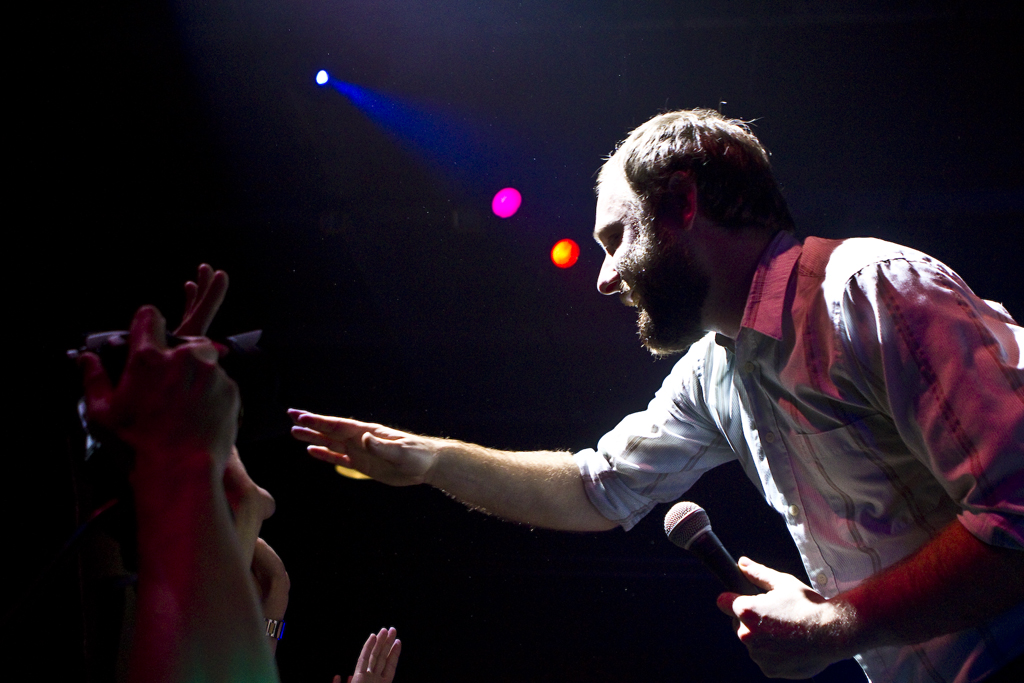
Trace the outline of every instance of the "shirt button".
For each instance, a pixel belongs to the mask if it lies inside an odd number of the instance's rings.
[[[828,581],[828,577],[825,573],[821,572],[815,578],[815,583],[820,586],[826,585]]]
[[[796,518],[799,516],[800,510],[798,505],[794,504],[788,507],[788,512],[791,517]]]
[[[752,362],[748,361],[744,364],[744,369],[746,373],[752,373],[754,370],[754,365]]]
[[[773,443],[775,439],[775,436],[773,432],[769,431],[770,432],[766,432],[764,436],[764,440],[768,443]]]

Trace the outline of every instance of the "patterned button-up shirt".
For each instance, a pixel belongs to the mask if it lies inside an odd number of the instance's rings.
[[[785,517],[814,588],[829,598],[913,553],[955,519],[985,543],[1024,549],[1024,332],[1000,305],[979,299],[949,267],[920,252],[874,239],[835,241],[810,238],[802,245],[787,233],[780,233],[765,252],[753,280],[736,342],[710,334],[694,345],[675,366],[645,411],[628,416],[593,448],[575,455],[590,499],[605,516],[629,529],[658,503],[676,501],[706,470],[735,458],[772,506]],[[1024,604],[988,624],[913,647],[881,648],[857,655],[871,681],[976,681],[1024,650]]]

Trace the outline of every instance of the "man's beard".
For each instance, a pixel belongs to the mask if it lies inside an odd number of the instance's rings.
[[[661,357],[685,352],[691,345],[705,335],[701,313],[709,288],[708,279],[700,271],[692,256],[686,248],[672,240],[659,240],[655,235],[656,227],[648,224],[639,227],[639,234],[630,251],[620,264],[620,275],[629,287],[638,310],[638,332],[644,346],[655,356]]]

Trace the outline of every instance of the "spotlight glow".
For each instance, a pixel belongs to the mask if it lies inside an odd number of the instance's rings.
[[[502,218],[508,218],[515,214],[521,206],[522,198],[520,193],[515,188],[507,187],[497,192],[492,201],[492,210],[494,214]]]
[[[320,70],[316,75],[315,79],[317,84],[322,86],[326,84],[329,79],[329,73],[325,70]]]
[[[551,258],[553,263],[560,268],[568,268],[572,266],[577,262],[580,252],[578,244],[570,239],[562,239],[555,244],[551,251]]]
[[[371,479],[371,477],[353,469],[347,468],[339,465],[335,467],[337,473],[350,479],[365,480]]]

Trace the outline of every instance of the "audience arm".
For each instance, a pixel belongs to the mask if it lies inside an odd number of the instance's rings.
[[[153,307],[142,307],[131,324],[129,358],[117,387],[113,387],[96,355],[84,354],[82,359],[88,418],[129,445],[136,455],[131,481],[135,496],[139,545],[139,607],[130,667],[130,679],[137,681],[277,681],[276,670],[261,627],[262,622],[252,580],[233,523],[223,481],[235,436],[239,401],[236,385],[219,369],[217,349],[207,340],[195,340],[171,349],[165,347],[165,321]]]

